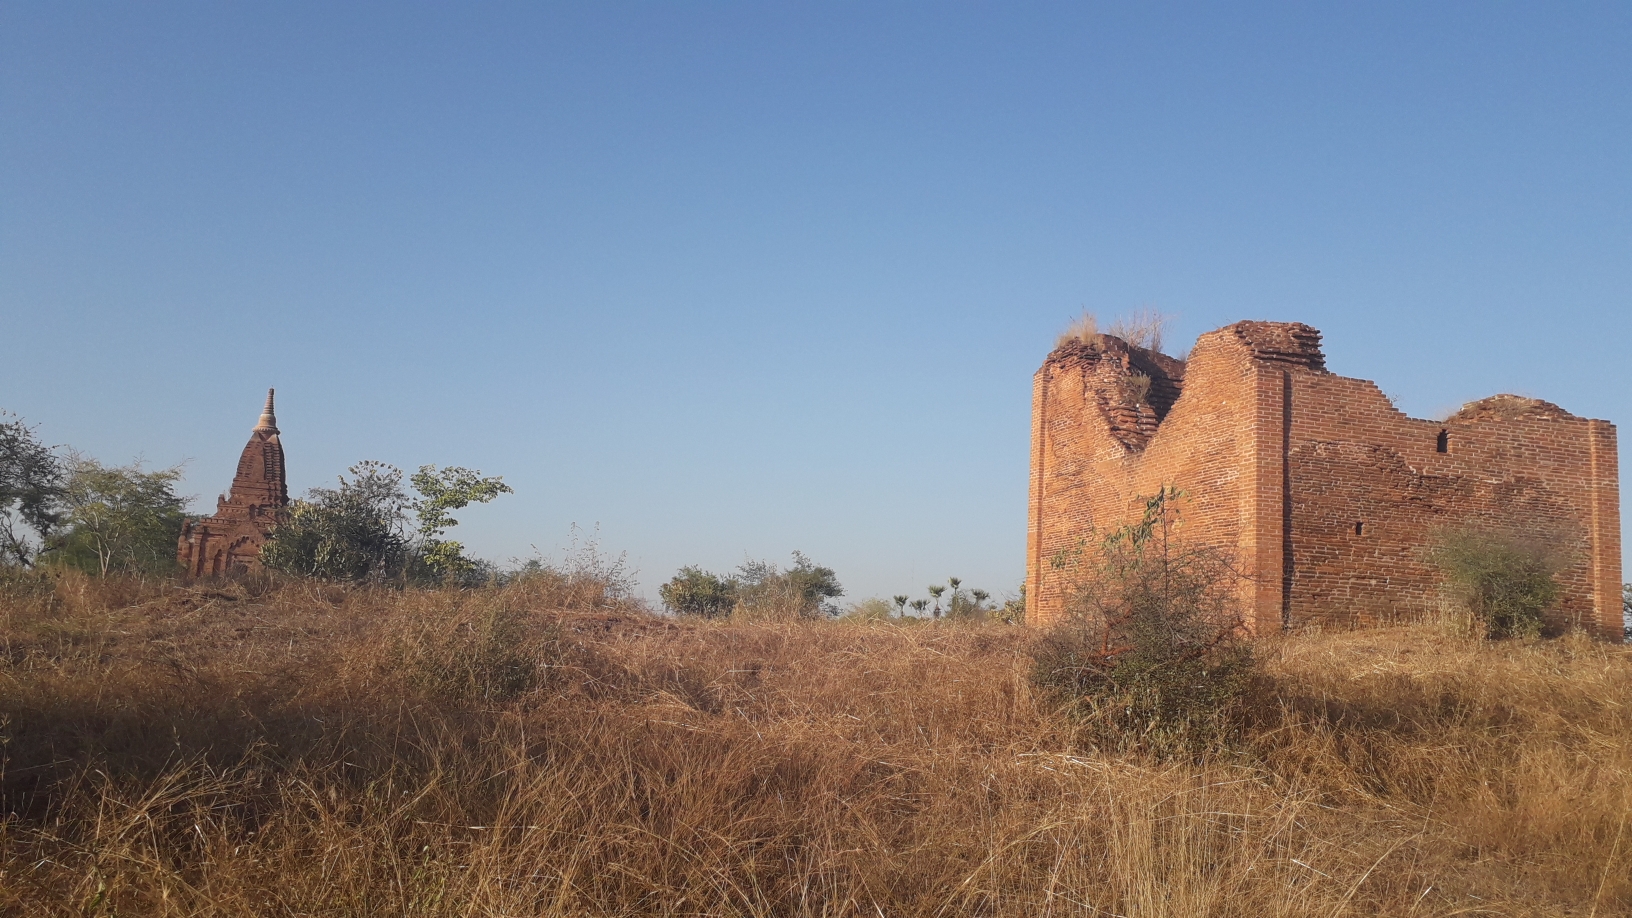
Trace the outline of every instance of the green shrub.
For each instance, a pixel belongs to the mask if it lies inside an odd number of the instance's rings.
[[[411,502],[401,487],[402,471],[382,463],[367,461],[351,467],[352,480],[340,477],[337,488],[310,488],[306,499],[293,501],[285,519],[273,529],[259,556],[266,568],[300,576],[329,580],[383,580],[400,576],[411,560],[411,543],[406,530],[406,514]]]
[[[946,589],[947,598],[945,614],[949,619],[965,621],[984,621],[994,609],[989,605],[990,595],[988,591],[981,589],[964,589],[960,578],[948,578]],[[941,598],[938,593],[935,598]]]
[[[1509,534],[1475,530],[1453,530],[1440,534],[1432,554],[1456,603],[1489,638],[1534,637],[1542,632],[1546,612],[1556,605],[1560,593],[1556,580],[1557,562],[1554,554],[1542,544]]]
[[[1003,606],[997,611],[996,618],[1006,624],[1025,624],[1026,600],[1026,587],[1023,582],[1019,588],[1017,596],[1004,602]]]
[[[714,618],[729,615],[737,603],[737,581],[732,578],[723,578],[694,565],[682,568],[668,583],[659,586],[659,596],[665,607],[677,614]]]
[[[791,619],[817,619],[837,616],[839,611],[832,601],[843,595],[844,591],[833,569],[816,564],[801,552],[793,553],[794,564],[785,570],[768,561],[749,561],[737,568],[738,600],[736,612],[744,618],[766,620]]]
[[[841,611],[830,601],[844,594],[833,569],[817,565],[797,550],[793,555],[795,564],[785,570],[768,561],[749,561],[740,566],[734,576],[722,577],[694,566],[683,567],[670,581],[658,589],[665,607],[678,614],[697,615],[710,618],[730,615],[759,620],[811,619],[837,616]]]
[[[1229,560],[1210,548],[1186,546],[1173,537],[1178,521],[1174,505],[1182,492],[1169,488],[1147,501],[1142,521],[1108,533],[1091,556],[1080,557],[1065,620],[1041,636],[1033,647],[1033,682],[1082,725],[1083,737],[1094,747],[1125,753],[1137,752],[1165,759],[1203,754],[1229,747],[1236,739],[1247,694],[1258,669],[1245,633]]]
[[[33,428],[6,412],[0,410],[0,566],[32,567],[36,556],[48,536],[61,521],[61,503],[66,495],[62,463],[48,446],[41,442]]]

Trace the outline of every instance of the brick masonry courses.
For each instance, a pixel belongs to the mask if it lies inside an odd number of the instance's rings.
[[[1472,403],[1445,421],[1415,420],[1398,411],[1374,383],[1328,372],[1316,329],[1300,323],[1241,322],[1200,336],[1186,362],[1156,354],[1105,334],[1067,342],[1050,354],[1034,378],[1027,586],[1028,621],[1045,625],[1062,617],[1072,572],[1055,561],[1094,545],[1105,532],[1138,518],[1143,498],[1170,484],[1183,490],[1181,537],[1222,549],[1243,574],[1242,595],[1250,627],[1257,631],[1314,624],[1345,627],[1420,617],[1439,606],[1443,581],[1427,556],[1439,532],[1463,528],[1522,534],[1561,550],[1561,598],[1552,625],[1577,624],[1611,640],[1622,635],[1617,436],[1610,422],[1579,418],[1550,403],[1503,394]]]
[[[187,522],[178,541],[178,562],[189,577],[206,577],[261,569],[259,553],[271,528],[285,516],[288,500],[283,451],[274,413],[273,392],[269,390],[265,408],[241,455],[229,493],[218,498],[217,512],[211,517]]]

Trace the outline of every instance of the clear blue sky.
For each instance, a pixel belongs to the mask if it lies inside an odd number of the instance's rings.
[[[1001,594],[1022,580],[1031,375],[1071,314],[1153,308],[1174,314],[1180,350],[1200,332],[1243,318],[1303,320],[1323,329],[1333,370],[1375,380],[1409,413],[1427,417],[1493,392],[1520,392],[1627,425],[1632,278],[1632,4],[1147,4],[85,4],[0,2],[0,405],[105,461],[187,462],[186,488],[206,508],[226,485],[267,386],[276,386],[293,491],[327,483],[357,459],[464,465],[504,475],[518,493],[467,513],[458,534],[487,558],[560,554],[572,523],[600,526],[605,547],[628,551],[648,594],[683,563],[727,570],[749,557],[783,560],[796,548],[835,568],[853,597],[911,591],[952,574]]]

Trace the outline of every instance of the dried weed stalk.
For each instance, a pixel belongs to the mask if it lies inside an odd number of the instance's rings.
[[[1070,728],[1029,684],[1031,632],[1001,625],[671,620],[546,577],[474,590],[406,590],[275,582],[188,587],[155,581],[71,579],[3,585],[0,612],[0,914],[207,916],[313,915],[928,916],[1162,915],[1265,916],[1624,914],[1632,907],[1632,709],[1605,700],[1632,696],[1632,663],[1625,650],[1584,641],[1488,643],[1417,628],[1280,639],[1259,654],[1278,688],[1236,760],[1158,762],[1079,750]]]

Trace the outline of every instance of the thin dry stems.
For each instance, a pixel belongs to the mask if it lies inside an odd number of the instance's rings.
[[[1133,346],[1154,352],[1161,352],[1165,331],[1171,324],[1171,317],[1152,308],[1142,308],[1114,319],[1104,331],[1105,334],[1120,338]],[[1056,341],[1056,348],[1076,342],[1088,343],[1094,340],[1100,332],[1099,323],[1094,314],[1084,311],[1081,315],[1071,320]]]
[[[0,913],[210,915],[297,913],[756,915],[1310,915],[1620,912],[1632,905],[1625,839],[1615,840],[1632,798],[1632,712],[1604,702],[1632,691],[1632,661],[1625,650],[1582,641],[1485,643],[1418,626],[1281,639],[1264,647],[1277,692],[1264,702],[1253,756],[1169,765],[1085,754],[1027,686],[1028,631],[1000,626],[906,627],[884,623],[679,622],[527,583],[475,591],[226,586],[197,588],[73,583],[49,603],[9,596],[0,697],[4,754]],[[515,658],[481,652],[502,643],[528,660],[537,678],[502,698],[423,674],[508,666]]]
[[[1119,337],[1131,345],[1155,352],[1161,351],[1164,334],[1171,321],[1170,317],[1152,308],[1142,308],[1117,318],[1107,330],[1107,334]]]
[[[1056,348],[1075,342],[1090,342],[1098,335],[1098,325],[1096,316],[1089,312],[1085,311],[1070,321],[1066,328],[1057,339]]]

